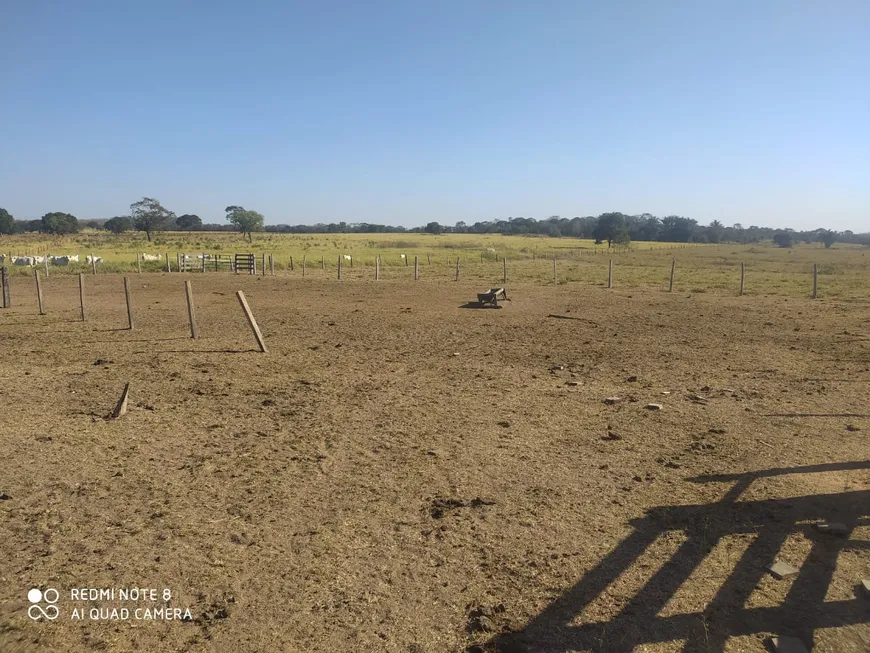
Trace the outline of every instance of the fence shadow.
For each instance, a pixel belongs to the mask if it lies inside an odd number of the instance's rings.
[[[857,577],[852,599],[824,602],[841,550],[870,550],[866,541],[850,540],[853,527],[870,524],[870,490],[757,501],[736,501],[755,479],[782,475],[870,469],[870,461],[763,470],[741,475],[702,476],[688,479],[696,483],[729,482],[735,483],[722,500],[711,504],[652,508],[643,518],[631,521],[633,532],[572,588],[532,619],[522,630],[503,633],[469,650],[509,653],[564,653],[574,650],[613,652],[631,651],[639,645],[683,641],[683,650],[692,653],[723,653],[729,637],[767,633],[798,637],[811,651],[815,630],[870,622],[870,605],[859,593]],[[756,535],[702,612],[659,617],[663,607],[723,537],[743,533]],[[620,613],[608,621],[583,623],[582,611],[622,574],[628,570],[660,535],[679,529],[687,537],[674,554],[623,607]],[[801,531],[811,543],[811,553],[792,582],[781,606],[746,608],[745,604],[790,534]],[[841,522],[849,530],[843,538],[817,532],[808,522]]]

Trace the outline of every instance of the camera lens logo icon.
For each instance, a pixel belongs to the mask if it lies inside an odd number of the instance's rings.
[[[28,616],[33,620],[38,620],[43,618],[49,620],[55,620],[59,615],[59,609],[55,604],[59,598],[59,593],[56,589],[48,588],[44,592],[36,587],[27,592],[27,597],[31,604],[28,609]]]

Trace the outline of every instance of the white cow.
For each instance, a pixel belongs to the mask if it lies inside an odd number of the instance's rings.
[[[350,255],[343,255],[344,260],[350,261],[351,259],[352,261],[352,256]]]
[[[150,254],[142,253],[141,257],[143,261],[162,261],[162,255],[158,254]]]
[[[402,254],[400,255],[401,259],[405,260],[406,259],[406,255],[404,254]]]
[[[103,262],[103,258],[101,257],[96,257],[91,255],[87,255],[86,258],[86,263],[99,263]]]

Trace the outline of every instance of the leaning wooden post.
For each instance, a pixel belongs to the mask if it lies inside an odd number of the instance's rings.
[[[324,270],[325,270],[325,262],[323,254],[321,257],[321,269]]]
[[[195,311],[192,294],[192,288],[191,283],[188,279],[185,283],[185,287],[189,320],[191,334],[191,338],[196,339],[198,338],[198,328],[196,322]]]
[[[338,277],[338,281],[342,279],[342,255],[338,255],[338,271],[337,273]]]
[[[817,264],[813,263],[813,282],[812,299],[817,299],[817,289],[818,273]]]
[[[376,281],[380,279],[380,256],[376,254],[375,269],[375,279]]]
[[[557,285],[557,264],[556,257],[554,254],[553,261],[553,273],[554,285]]]
[[[507,284],[507,267],[506,258],[503,258],[503,283]]]
[[[137,255],[137,270],[141,275],[141,256],[138,252]]]
[[[7,267],[3,265],[0,269],[0,287],[1,285],[0,292],[2,292],[2,308],[11,308],[11,301]]]
[[[302,265],[302,276],[304,279],[305,275],[306,261],[306,257],[307,256],[303,255],[302,262],[301,267]]]
[[[243,310],[246,318],[257,341],[261,352],[267,353],[267,349],[264,342],[262,334],[252,313],[249,307],[243,292],[240,290],[236,293]]]
[[[129,288],[129,280],[125,275],[124,280],[124,286],[126,307],[127,311],[128,323],[128,329],[133,330],[134,326],[132,305],[131,296]]]
[[[745,263],[741,262],[740,267],[740,277],[739,296],[743,296],[744,292],[745,268]]]
[[[414,263],[415,263],[414,268],[414,279],[415,281],[419,280],[419,269],[418,256],[415,256]]]
[[[80,272],[79,277],[79,290],[80,300],[81,318],[83,322],[86,321],[86,314],[84,294],[84,274]]]
[[[455,266],[455,281],[458,281],[460,277],[460,257],[457,256]]]
[[[431,265],[431,261],[430,254],[427,254],[427,265]]]
[[[612,288],[613,278],[613,259],[610,259],[609,262],[608,275],[608,279],[607,288]]]
[[[127,382],[122,392],[122,394],[111,415],[111,419],[117,419],[123,416],[127,412],[128,398],[130,383]]]
[[[293,256],[290,256],[290,270],[293,271],[294,271],[294,263]]]
[[[35,269],[34,271],[36,286],[38,302],[39,311],[39,315],[45,315],[42,290],[40,280],[39,271]]]
[[[669,284],[669,292],[673,291],[674,278],[675,272],[675,259],[672,259],[672,263],[670,271]]]

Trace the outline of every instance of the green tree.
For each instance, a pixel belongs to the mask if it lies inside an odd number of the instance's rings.
[[[606,241],[610,247],[619,234],[620,230],[625,228],[625,217],[622,213],[616,212],[602,214],[598,217],[596,225],[593,231],[593,238],[597,241],[601,242]]]
[[[162,206],[158,200],[151,198],[145,197],[141,200],[131,204],[131,218],[133,226],[136,230],[146,232],[147,240],[151,241],[153,232],[164,228],[167,223],[176,218],[174,212],[169,211]]]
[[[44,214],[41,219],[42,224],[41,229],[42,232],[56,235],[61,235],[75,233],[79,231],[78,221],[76,217],[66,213],[58,212]]]
[[[713,220],[708,227],[707,234],[710,243],[721,243],[725,230],[721,222],[717,220]]]
[[[101,224],[101,222],[97,220],[91,220],[86,223],[85,224],[85,228],[94,229],[99,229],[103,228],[103,224]]]
[[[6,209],[0,208],[0,234],[13,234],[16,230],[16,225],[13,217]]]
[[[116,216],[106,221],[103,226],[107,230],[115,234],[119,234],[133,229],[133,224],[131,218],[128,216]]]
[[[618,245],[626,247],[630,244],[631,241],[630,234],[626,226],[622,226],[616,233],[614,238],[614,242]]]
[[[437,222],[430,222],[425,226],[424,231],[428,233],[437,235],[443,232],[443,227]]]
[[[831,230],[826,229],[821,232],[819,236],[819,240],[824,244],[825,248],[829,248],[836,242],[837,238],[837,233]]]
[[[176,218],[176,225],[183,230],[190,231],[201,229],[202,225],[202,221],[199,216],[192,214],[185,214]]]
[[[777,231],[773,236],[773,242],[777,245],[782,248],[788,248],[792,247],[793,243],[793,234],[789,231]]]
[[[257,231],[263,231],[264,227],[264,215],[252,210],[247,210],[240,206],[226,206],[227,221],[238,231],[244,235],[247,234],[249,241],[252,241],[252,232]]]

